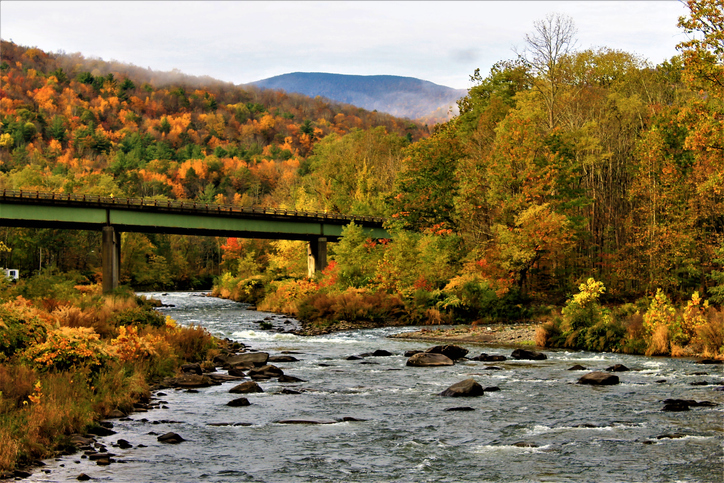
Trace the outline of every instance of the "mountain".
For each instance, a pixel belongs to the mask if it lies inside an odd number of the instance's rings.
[[[369,110],[375,110],[410,119],[447,120],[449,111],[457,112],[456,101],[467,94],[467,90],[450,88],[416,78],[386,75],[365,76],[322,73],[308,73],[296,72],[273,77],[250,83],[260,88],[279,90],[303,94],[312,97],[320,96],[335,101],[350,104]]]

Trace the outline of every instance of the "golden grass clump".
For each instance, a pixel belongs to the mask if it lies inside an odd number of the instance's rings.
[[[661,324],[654,327],[646,350],[645,355],[649,356],[656,355],[669,355],[671,351],[670,346],[669,328],[665,325]]]

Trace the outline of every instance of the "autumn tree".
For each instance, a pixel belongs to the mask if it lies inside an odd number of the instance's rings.
[[[570,17],[560,14],[548,14],[545,18],[534,22],[534,32],[525,35],[526,47],[520,56],[529,66],[533,75],[533,85],[543,98],[546,106],[548,117],[548,128],[553,129],[557,123],[557,111],[558,97],[563,84],[563,71],[561,67],[562,61],[572,50],[575,45],[575,37],[577,30],[573,21]]]

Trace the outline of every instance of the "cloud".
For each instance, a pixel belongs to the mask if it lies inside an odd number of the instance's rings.
[[[514,57],[512,46],[522,46],[524,34],[532,30],[533,22],[551,12],[565,13],[573,18],[579,30],[579,47],[606,46],[637,53],[657,63],[676,54],[674,47],[682,38],[676,24],[677,17],[685,13],[684,5],[671,1],[627,2],[564,1],[512,2],[503,1],[465,2],[426,1],[344,2],[194,2],[28,2],[2,1],[0,5],[0,28],[3,38],[51,51],[81,52],[85,56],[113,59],[159,70],[177,69],[192,75],[207,75],[236,83],[245,83],[293,71],[402,75],[416,77],[457,88],[469,87],[469,74],[477,68],[486,73],[495,62]]]

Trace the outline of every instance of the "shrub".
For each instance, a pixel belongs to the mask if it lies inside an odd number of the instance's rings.
[[[189,327],[181,327],[167,334],[166,339],[170,345],[174,350],[183,360],[193,362],[200,362],[204,360],[212,349],[217,347],[215,340],[207,330],[201,327],[195,326]]]
[[[165,317],[160,313],[152,309],[141,307],[134,307],[132,308],[127,308],[115,314],[112,319],[114,324],[120,326],[129,326],[134,325],[139,326],[162,327],[165,325]]]
[[[68,327],[61,327],[48,332],[46,341],[28,348],[23,354],[23,359],[39,370],[44,371],[52,370],[56,371],[74,369],[81,367],[86,367],[93,371],[100,369],[111,357],[108,353],[105,345],[99,340],[99,336],[92,329],[83,327],[74,328]]]
[[[115,339],[111,340],[109,352],[122,361],[127,362],[150,358],[157,355],[159,344],[166,342],[162,337],[148,334],[142,337],[138,335],[138,329],[134,326],[125,327],[125,325],[118,328],[119,335]]]
[[[7,359],[33,345],[43,341],[50,326],[46,321],[40,318],[37,311],[26,301],[21,297],[14,302],[9,302],[0,306],[0,362]]]

